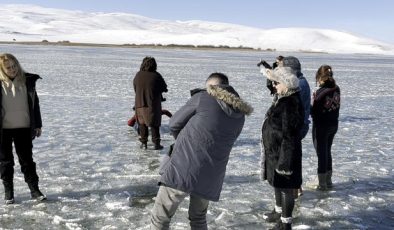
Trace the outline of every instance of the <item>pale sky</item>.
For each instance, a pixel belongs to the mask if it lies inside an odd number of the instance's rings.
[[[327,1],[317,0],[283,0],[279,1],[247,0],[197,0],[193,1],[181,0],[114,0],[108,1],[90,0],[0,0],[0,4],[32,4],[45,7],[92,12],[122,12],[136,14],[156,19],[169,20],[199,20],[230,23],[266,29],[294,27],[301,27],[327,29],[332,29],[352,33],[356,35],[394,44],[394,1],[390,0],[331,0]]]

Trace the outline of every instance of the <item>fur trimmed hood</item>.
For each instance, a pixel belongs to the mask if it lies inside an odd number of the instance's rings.
[[[218,102],[221,106],[224,111],[231,116],[234,113],[239,113],[247,115],[250,115],[253,111],[253,107],[239,97],[238,93],[235,91],[233,87],[226,85],[211,85],[207,87],[207,90],[208,94],[216,98]]]

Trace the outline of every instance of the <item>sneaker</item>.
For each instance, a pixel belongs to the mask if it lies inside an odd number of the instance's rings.
[[[274,208],[274,210],[272,212],[266,213],[263,214],[263,219],[267,221],[268,222],[273,223],[279,221],[281,216],[281,213],[277,213]]]
[[[269,229],[272,230],[291,230],[292,228],[290,223],[284,223],[280,221],[278,221],[274,227],[274,228]]]

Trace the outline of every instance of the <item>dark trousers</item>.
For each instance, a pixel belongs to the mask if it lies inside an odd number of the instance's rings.
[[[276,206],[281,207],[282,207],[282,217],[292,217],[292,213],[294,208],[294,189],[287,189],[275,188],[275,198]]]
[[[39,178],[36,172],[36,165],[33,160],[33,156],[32,150],[33,146],[32,141],[31,132],[30,128],[20,128],[16,129],[3,129],[2,132],[0,147],[0,176],[3,181],[8,182],[13,181],[14,169],[14,158],[12,148],[12,143],[14,143],[15,148],[21,168],[21,170],[24,175],[25,182],[29,184],[38,182]]]
[[[312,135],[314,147],[316,151],[318,159],[318,165],[317,174],[323,174],[328,172],[326,171],[332,171],[332,161],[331,148],[333,141],[335,135],[338,129],[338,124],[330,125],[320,125],[313,124],[312,131]]]
[[[149,127],[144,124],[140,124],[139,126],[140,136],[140,141],[143,143],[147,143],[148,139],[149,132]],[[151,127],[152,138],[152,142],[155,144],[160,144],[160,126],[153,126]]]

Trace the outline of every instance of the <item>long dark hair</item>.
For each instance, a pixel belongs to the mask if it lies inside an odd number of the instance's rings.
[[[331,66],[327,65],[324,65],[320,66],[316,73],[316,83],[317,85],[319,81],[326,82],[328,81],[334,84],[335,85],[336,83],[334,78],[333,77],[333,72]]]
[[[140,67],[140,71],[142,71],[155,72],[157,69],[157,64],[154,58],[149,56],[148,56],[144,58]]]

